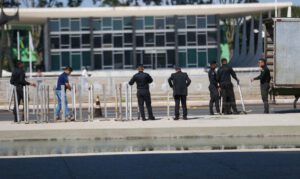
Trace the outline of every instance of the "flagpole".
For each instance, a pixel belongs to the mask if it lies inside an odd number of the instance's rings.
[[[18,57],[17,56],[18,60],[19,62],[20,60],[20,34],[18,30],[17,35],[17,51],[18,55],[17,53]]]
[[[32,38],[30,30],[29,33],[29,42],[28,40],[29,44],[29,62],[30,74],[30,78],[32,78],[32,49],[33,51],[32,47],[31,42],[32,44]]]

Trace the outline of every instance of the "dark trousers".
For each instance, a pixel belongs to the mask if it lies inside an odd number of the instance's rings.
[[[183,117],[187,117],[187,107],[186,100],[187,96],[185,95],[176,95],[174,96],[175,104],[175,117],[179,117],[180,115],[179,108],[180,110],[180,101],[181,103],[181,104],[183,112]]]
[[[216,108],[217,113],[220,113],[219,100],[219,93],[217,87],[210,85],[209,88],[210,93],[210,97],[209,106],[210,114],[214,114],[213,107],[214,103]]]
[[[17,90],[17,94],[18,95],[14,95],[15,98],[17,96],[18,108],[22,99],[22,101],[24,100],[23,95],[23,89],[21,88],[17,88],[16,92]],[[14,106],[13,110],[14,118],[14,122],[18,122],[17,119],[17,113],[16,106],[17,106],[14,98]]]
[[[151,95],[149,91],[141,90],[137,92],[138,103],[139,107],[140,114],[142,119],[146,119],[145,118],[144,103],[146,103],[146,105],[148,113],[148,117],[150,118],[154,118],[152,110],[151,101]]]
[[[260,85],[261,93],[261,97],[264,104],[264,113],[269,113],[269,106],[268,99],[269,87],[270,89],[269,83],[265,83]]]
[[[224,111],[222,111],[226,114],[230,114],[232,113],[231,110],[232,107],[233,112],[237,113],[237,109],[236,105],[235,96],[234,92],[233,87],[229,87],[227,88],[223,88],[221,92],[223,103],[223,107]]]

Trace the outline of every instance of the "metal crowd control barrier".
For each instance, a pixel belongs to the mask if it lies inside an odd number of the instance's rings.
[[[88,119],[89,121],[93,121],[94,119],[94,88],[93,84],[90,84],[88,90],[89,90],[88,99]]]
[[[50,89],[49,85],[39,84],[36,88],[35,94],[33,96],[32,114],[36,116],[36,121],[39,122],[49,122],[50,106]]]
[[[20,116],[19,112],[20,114],[19,107],[18,99],[17,88],[15,87],[13,88],[14,92],[14,97],[15,107],[17,118],[17,122],[20,123]]]

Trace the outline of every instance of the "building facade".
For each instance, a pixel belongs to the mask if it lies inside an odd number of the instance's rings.
[[[65,66],[70,66],[79,71],[83,67],[87,67],[92,70],[117,69],[131,69],[135,68],[137,64],[143,64],[147,68],[154,69],[171,68],[175,65],[187,68],[205,67],[210,60],[217,60],[219,56],[218,39],[219,39],[218,28],[218,16],[214,15],[175,15],[171,16],[134,16],[112,17],[66,18],[49,18],[47,22],[48,26],[48,38],[49,46],[48,51],[49,57],[48,70],[53,71],[61,70]]]

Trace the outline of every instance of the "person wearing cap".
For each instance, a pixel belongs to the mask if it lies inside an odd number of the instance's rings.
[[[151,95],[149,89],[149,84],[153,82],[153,80],[151,76],[147,73],[144,73],[144,67],[143,65],[139,65],[138,68],[138,73],[137,73],[133,76],[129,82],[129,85],[133,85],[135,82],[137,86],[137,94],[139,110],[143,121],[146,121],[144,109],[144,103],[146,103],[146,105],[148,113],[148,119],[151,120],[155,120],[155,118],[152,111],[151,100]]]
[[[175,116],[174,120],[178,120],[180,115],[179,109],[180,107],[180,102],[181,102],[183,113],[183,119],[186,120],[187,120],[187,106],[186,101],[188,93],[188,87],[191,83],[191,81],[187,73],[182,72],[180,67],[175,67],[176,72],[171,74],[170,78],[168,80],[169,85],[173,90],[173,95],[175,102]]]
[[[67,96],[66,94],[67,90],[70,90],[71,92],[71,86],[68,78],[70,74],[71,74],[73,70],[71,67],[68,66],[64,68],[64,72],[58,77],[56,89],[56,94],[58,101],[58,103],[56,109],[56,120],[60,120],[61,119],[60,117],[61,105],[64,105],[64,109],[65,109],[64,113],[66,118],[66,121],[69,120],[73,121],[74,119],[74,117],[69,113],[68,104]],[[61,88],[62,85],[65,86],[65,94],[64,99],[65,103],[63,104],[61,104],[62,99],[61,92],[62,89]]]
[[[264,113],[269,113],[269,109],[268,96],[270,85],[271,78],[270,71],[266,64],[266,60],[264,59],[260,59],[258,63],[258,64],[261,69],[260,75],[252,79],[251,80],[252,83],[255,80],[260,80],[260,83],[261,97],[264,104]]]
[[[15,69],[12,74],[10,81],[10,84],[16,87],[16,93],[18,105],[19,107],[21,100],[24,102],[23,99],[24,101],[23,91],[23,87],[28,85],[33,86],[35,87],[36,85],[35,83],[31,83],[27,81],[26,80],[26,75],[24,70],[24,66],[23,62],[19,61],[18,61]],[[17,105],[15,102],[13,111],[14,117],[14,122],[18,122],[17,119]]]
[[[222,59],[221,60],[222,66],[218,69],[217,74],[217,80],[221,89],[221,94],[223,102],[223,107],[222,111],[224,109],[223,113],[226,114],[239,114],[239,113],[236,106],[235,96],[233,88],[233,85],[231,81],[231,77],[235,79],[238,85],[239,85],[239,80],[235,72],[231,66],[227,64],[227,60],[228,59],[224,58]],[[231,107],[232,109],[234,111],[231,111]]]
[[[220,97],[219,92],[219,87],[216,76],[216,72],[215,70],[217,66],[217,65],[216,61],[211,61],[210,64],[210,70],[208,72],[208,76],[210,84],[209,83],[210,98],[209,105],[209,109],[210,115],[214,115],[213,105],[215,104],[217,114],[218,113],[220,113],[219,100]]]

